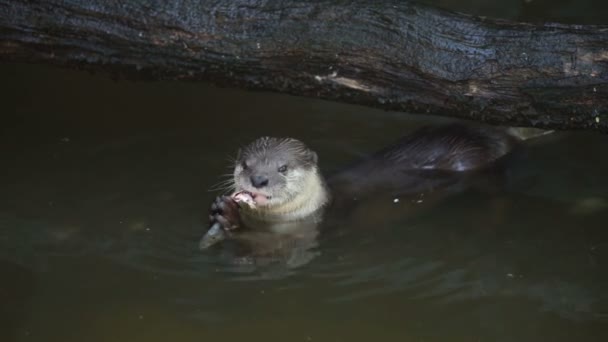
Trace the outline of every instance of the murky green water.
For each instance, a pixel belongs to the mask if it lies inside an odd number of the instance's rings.
[[[320,156],[322,168],[328,171],[388,143],[421,124],[445,120],[377,111],[359,107],[273,94],[253,93],[192,84],[114,82],[105,77],[32,66],[2,65],[2,124],[0,128],[0,275],[0,341],[13,341],[459,341],[599,341],[608,339],[608,178],[608,137],[589,133],[563,133],[527,144],[524,153],[509,164],[507,189],[496,192],[467,191],[415,216],[399,217],[399,207],[391,201],[373,203],[353,214],[364,218],[331,223],[339,226],[354,225],[352,233],[321,242],[319,256],[306,266],[288,272],[228,267],[216,253],[200,253],[197,248],[208,204],[215,194],[206,191],[228,167],[227,158],[242,144],[263,134],[293,136],[306,141]],[[386,223],[364,219],[387,211],[394,217]]]

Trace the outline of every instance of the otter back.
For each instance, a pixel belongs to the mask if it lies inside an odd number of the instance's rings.
[[[422,190],[421,188],[440,186],[442,182],[453,183],[453,178],[465,172],[482,169],[489,166],[512,150],[518,140],[500,128],[452,124],[444,126],[424,127],[403,138],[394,144],[348,167],[331,177],[328,182],[333,189],[351,194],[371,192],[379,187],[393,187],[402,191],[414,193]]]

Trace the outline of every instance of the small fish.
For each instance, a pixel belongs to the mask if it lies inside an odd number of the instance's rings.
[[[204,250],[226,239],[228,236],[227,232],[224,230],[218,222],[215,222],[199,242],[199,249]]]
[[[224,240],[229,237],[229,233],[224,230],[220,224],[216,221],[210,228],[199,242],[199,249],[204,250]],[[230,195],[232,199],[239,204],[244,203],[250,207],[251,209],[255,209],[255,202],[253,198],[252,194],[246,191],[241,191]]]
[[[231,196],[233,200],[240,204],[243,203],[247,204],[251,209],[255,209],[256,204],[251,193],[246,191],[241,191],[236,193]]]

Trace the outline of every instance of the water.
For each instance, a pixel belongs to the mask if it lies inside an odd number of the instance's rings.
[[[228,266],[217,253],[199,253],[197,243],[204,230],[204,214],[215,193],[207,192],[228,170],[228,158],[241,145],[261,135],[295,136],[307,142],[320,156],[321,167],[329,172],[394,140],[421,124],[444,122],[448,119],[390,113],[354,106],[274,94],[248,92],[187,83],[145,83],[118,81],[83,73],[24,65],[1,65],[3,118],[0,130],[0,275],[0,341],[199,341],[203,340],[294,341],[539,341],[599,341],[608,338],[607,264],[608,260],[608,183],[607,136],[589,133],[562,133],[528,143],[523,154],[510,163],[505,191],[467,191],[415,215],[401,216],[401,206],[388,199],[365,204],[348,220],[329,223],[344,228],[345,235],[326,240],[315,250],[321,255],[296,270],[256,270]],[[391,219],[375,221],[381,215]]]

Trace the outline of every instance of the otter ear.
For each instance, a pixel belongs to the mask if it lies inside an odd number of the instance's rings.
[[[318,162],[318,157],[317,153],[313,151],[309,151],[309,157],[313,164],[317,164]]]

